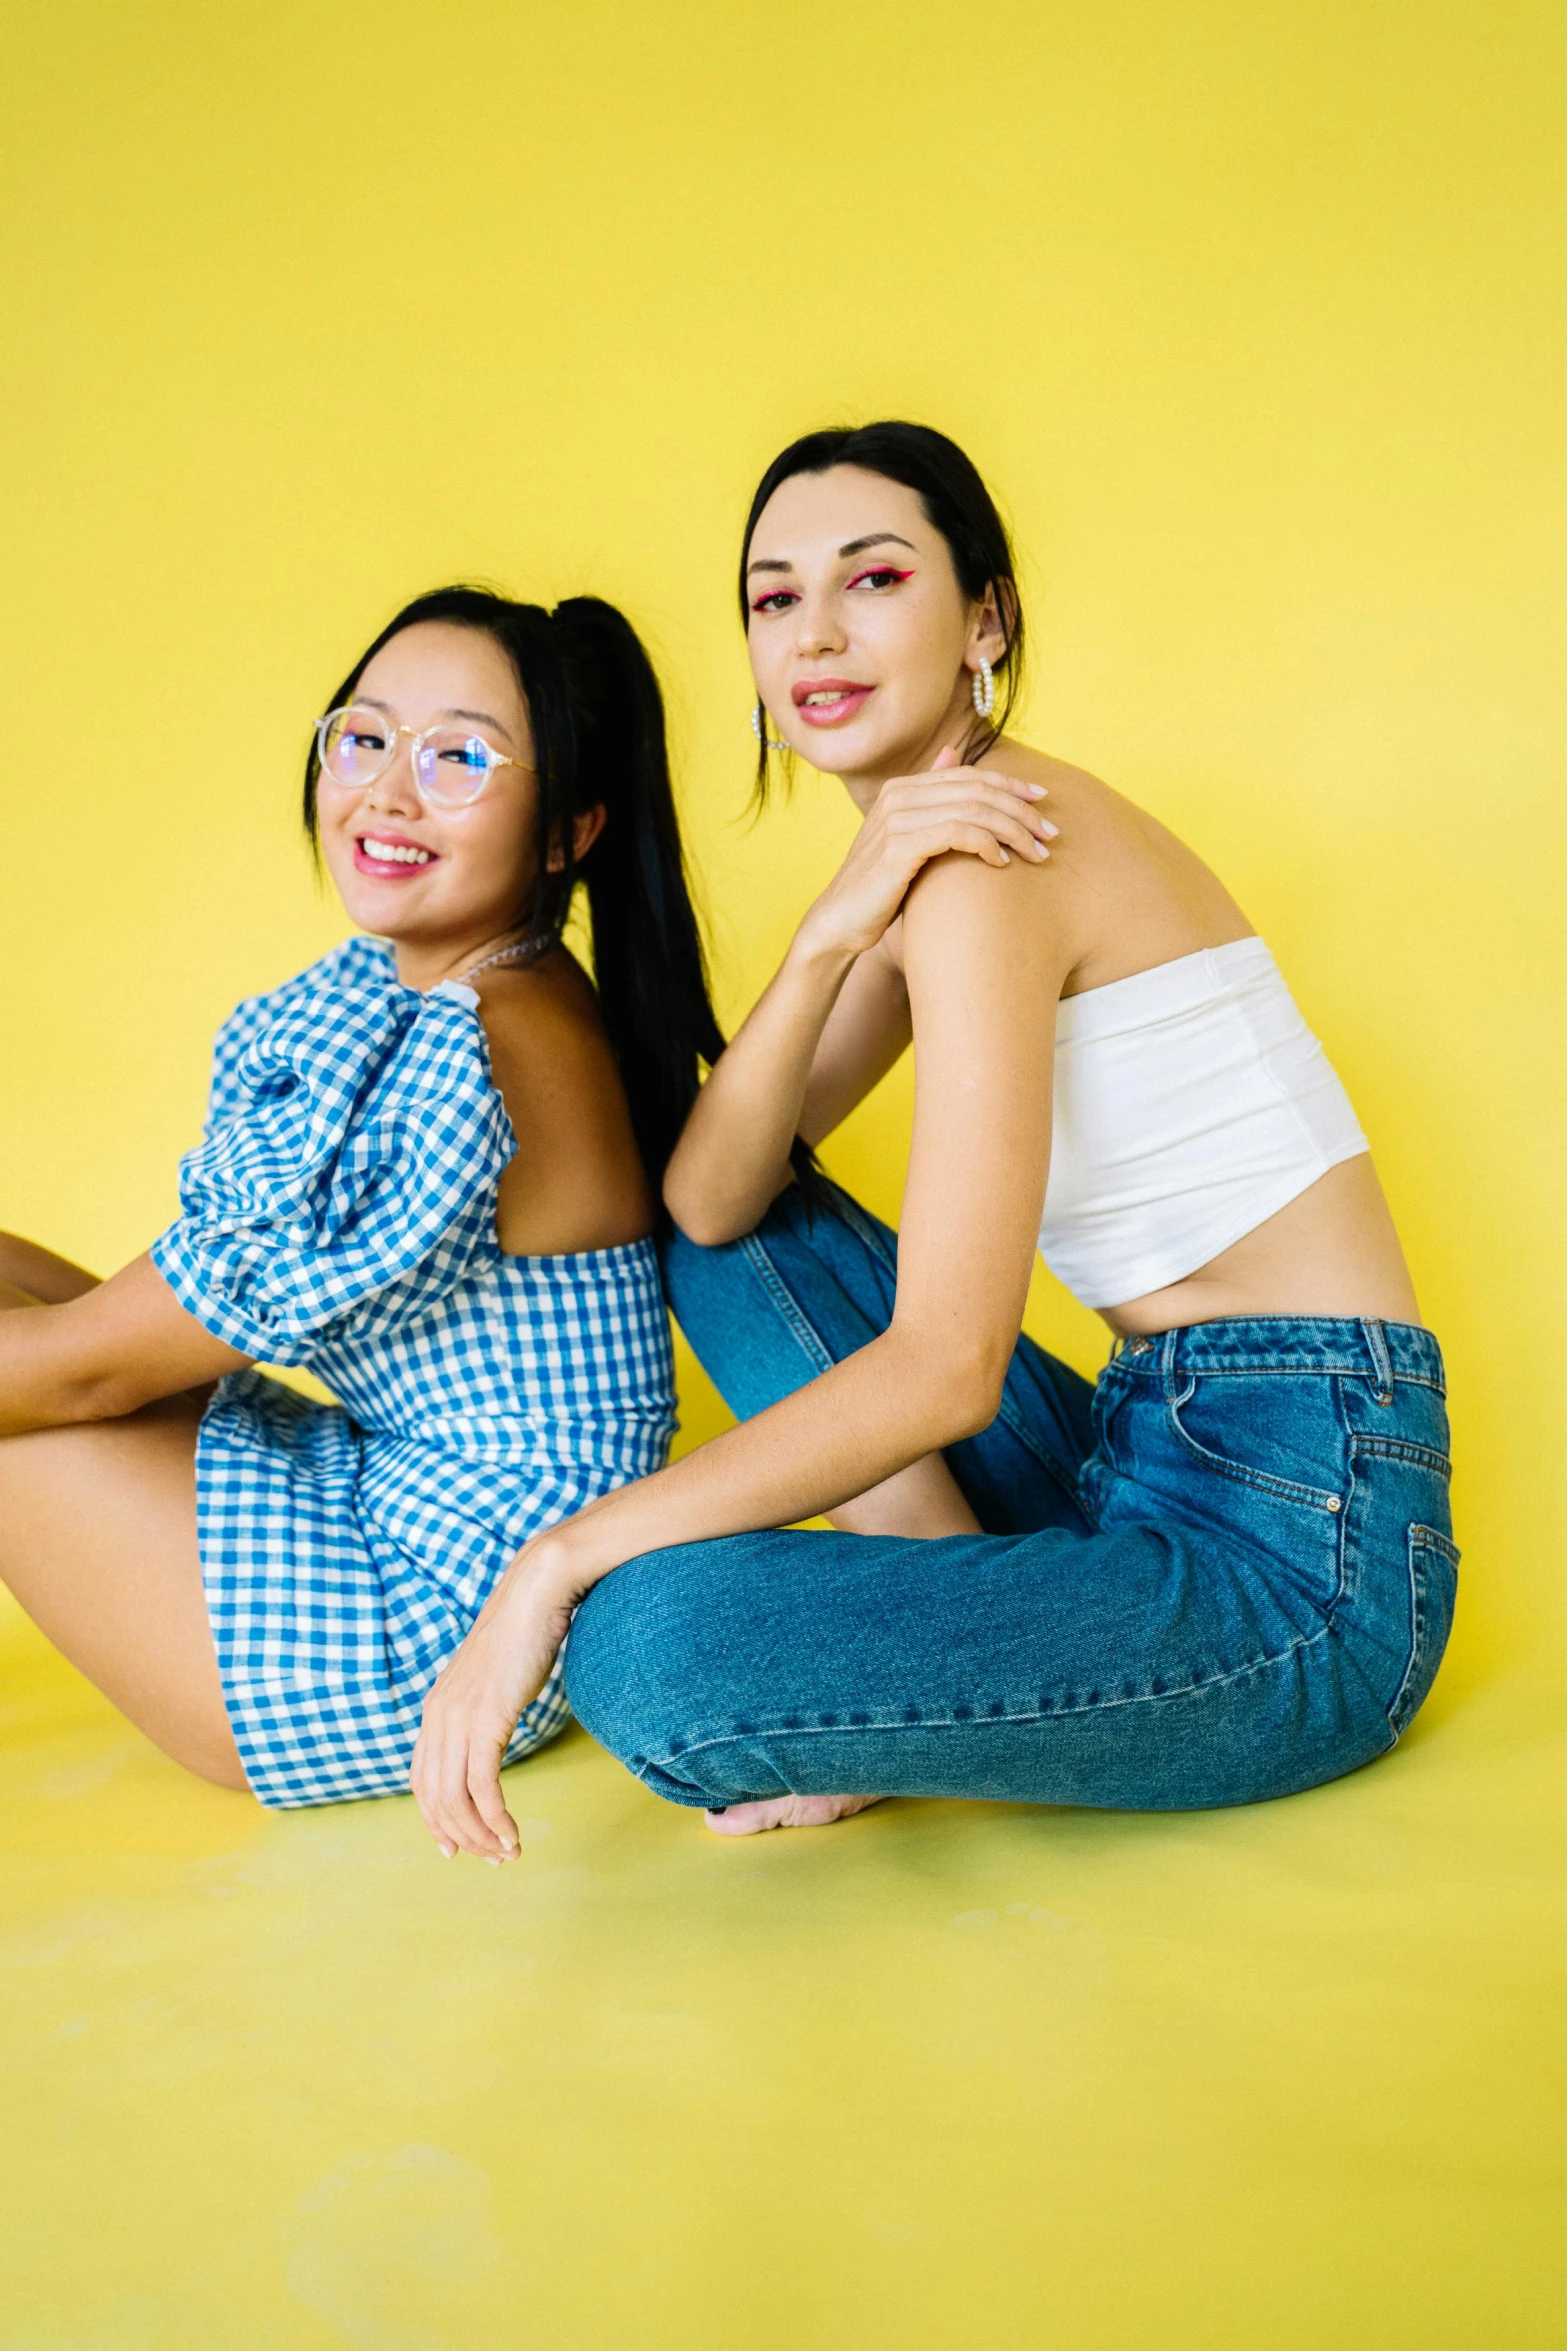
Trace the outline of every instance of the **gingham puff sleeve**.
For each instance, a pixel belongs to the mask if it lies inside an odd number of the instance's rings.
[[[387,962],[354,955],[355,943],[272,995],[243,1004],[219,1039],[205,1140],[180,1165],[181,1218],[153,1245],[152,1258],[184,1308],[216,1336],[251,1358],[279,1364],[309,1362],[326,1332],[396,1282],[404,1312],[442,1296],[493,1239],[494,1188],[516,1145],[494,1085],[471,990],[449,987],[422,994],[396,984]]]
[[[247,1051],[283,1008],[331,989],[369,987],[384,989],[395,984],[395,968],[389,948],[379,940],[356,935],[277,988],[242,1001],[218,1032],[214,1042],[209,1095],[203,1133],[207,1139],[240,1108],[245,1099],[244,1062]]]

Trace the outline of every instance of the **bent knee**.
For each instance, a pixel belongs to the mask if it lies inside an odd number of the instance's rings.
[[[159,1737],[154,1741],[166,1756],[192,1775],[214,1785],[236,1793],[252,1794],[238,1751],[231,1739],[224,1741],[200,1734],[191,1736]]]
[[[564,1656],[566,1692],[574,1715],[600,1744],[633,1767],[667,1740],[688,1716],[702,1678],[696,1630],[676,1565],[681,1552],[661,1552],[635,1559],[601,1579],[578,1607]]]

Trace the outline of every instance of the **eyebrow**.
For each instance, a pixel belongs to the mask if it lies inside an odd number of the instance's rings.
[[[893,543],[917,552],[912,543],[898,534],[887,531],[864,535],[842,545],[839,550],[839,559],[849,559],[875,545]],[[759,559],[747,565],[747,573],[755,571],[780,572],[795,569],[790,559],[779,558],[775,559]]]
[[[892,532],[879,532],[860,537],[845,544],[839,550],[840,558],[849,558],[877,544],[894,543],[915,551],[912,542]]]
[[[510,731],[505,722],[489,712],[450,706],[437,715],[447,718],[455,718],[492,726],[499,732],[509,736]],[[361,706],[381,711],[389,717],[394,717],[395,713],[390,705],[373,697],[359,697]]]

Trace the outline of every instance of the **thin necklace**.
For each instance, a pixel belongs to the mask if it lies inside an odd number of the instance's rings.
[[[560,943],[560,932],[550,932],[538,937],[532,937],[502,948],[470,965],[454,976],[455,983],[465,984],[478,974],[493,966],[505,963],[514,963],[526,967],[540,960]]]

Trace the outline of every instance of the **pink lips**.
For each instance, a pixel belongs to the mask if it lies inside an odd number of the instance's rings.
[[[857,715],[876,688],[859,681],[825,677],[801,681],[792,689],[792,699],[799,716],[808,724],[820,728],[840,725]],[[834,698],[827,702],[807,703],[806,696],[828,694]]]
[[[386,833],[377,833],[366,836],[355,836],[353,847],[355,869],[360,873],[380,880],[403,881],[428,872],[440,861],[436,853],[426,850],[427,862],[399,859],[378,859],[367,854],[365,840],[373,840],[380,844],[401,849],[425,849],[426,845],[412,841],[408,836]]]

